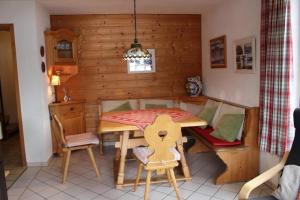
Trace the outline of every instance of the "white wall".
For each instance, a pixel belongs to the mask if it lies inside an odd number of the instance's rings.
[[[23,126],[25,147],[27,161],[29,165],[43,163],[47,162],[51,154],[51,137],[50,133],[48,112],[47,105],[47,76],[41,72],[41,58],[39,54],[39,46],[44,44],[43,32],[46,27],[50,27],[49,16],[45,10],[40,5],[34,1],[29,0],[19,1],[12,0],[8,1],[0,1],[0,23],[14,23],[17,61],[20,95]]]
[[[259,106],[259,65],[260,21],[260,0],[227,0],[220,4],[212,10],[203,14],[202,17],[202,61],[203,76],[205,88],[205,94],[209,96],[214,97],[249,106]],[[247,74],[235,73],[233,65],[233,41],[236,40],[245,38],[251,36],[255,36],[256,40],[256,70],[255,74]],[[210,63],[209,40],[218,37],[226,34],[227,40],[227,68],[221,69],[210,69]]]

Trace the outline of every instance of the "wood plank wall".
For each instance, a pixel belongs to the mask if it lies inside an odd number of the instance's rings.
[[[155,48],[156,60],[156,73],[136,74],[127,74],[127,63],[122,60],[122,55],[125,49],[128,48],[133,41],[134,35],[134,23],[132,15],[59,15],[51,16],[51,29],[55,30],[59,28],[67,28],[72,30],[79,35],[79,74],[73,77],[58,89],[58,95],[59,99],[63,98],[62,88],[65,87],[73,100],[86,100],[89,112],[94,111],[94,113],[87,113],[87,120],[96,121],[95,118],[96,113],[94,107],[97,107],[96,101],[98,98],[105,99],[115,99],[138,98],[160,97],[179,96],[185,95],[184,84],[187,77],[189,76],[202,74],[201,59],[201,15],[158,15],[157,14],[137,15],[138,38],[144,48]]]

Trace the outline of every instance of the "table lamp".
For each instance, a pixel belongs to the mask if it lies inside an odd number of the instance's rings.
[[[61,85],[60,84],[60,76],[58,75],[52,75],[51,78],[51,85],[54,86],[55,94],[55,101],[52,103],[59,103],[57,96],[57,86]]]

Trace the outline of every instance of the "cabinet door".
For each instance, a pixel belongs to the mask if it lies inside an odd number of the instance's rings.
[[[76,65],[77,63],[77,40],[76,38],[68,37],[58,37],[54,39],[54,64],[57,65]]]
[[[82,112],[78,113],[72,113],[64,114],[63,117],[63,121],[62,119],[63,126],[65,130],[65,135],[69,135],[78,134],[85,132],[84,120],[84,116]]]

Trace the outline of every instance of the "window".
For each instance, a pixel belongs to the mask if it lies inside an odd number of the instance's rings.
[[[141,60],[131,61],[127,61],[128,71],[128,73],[152,73],[156,71],[155,66],[155,49],[147,49],[151,55],[152,56],[151,59],[147,60]]]

